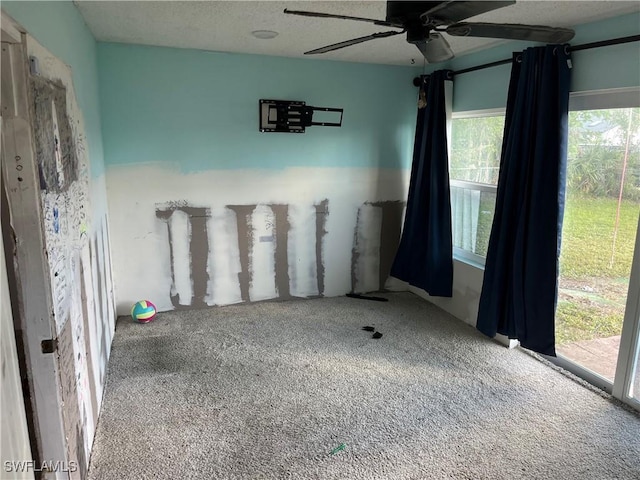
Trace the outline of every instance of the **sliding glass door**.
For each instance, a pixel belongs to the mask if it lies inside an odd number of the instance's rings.
[[[630,404],[640,408],[640,362],[638,358],[640,323],[640,236],[638,232],[640,213],[640,89],[617,89],[571,95],[570,104],[566,207],[562,235],[558,300],[556,315],[556,343],[558,358],[551,360]],[[504,110],[454,113],[451,132],[450,169],[453,243],[455,258],[483,266],[493,218],[504,123]]]
[[[556,343],[560,363],[620,398],[632,403],[640,397],[640,386],[638,362],[639,335],[638,302],[640,295],[640,268],[638,264],[638,224],[640,216],[640,110],[637,89],[573,96],[569,120],[569,134],[566,202],[560,263],[560,275],[556,321]]]

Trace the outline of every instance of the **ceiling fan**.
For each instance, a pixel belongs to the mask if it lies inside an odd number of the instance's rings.
[[[452,59],[455,55],[442,33],[455,36],[483,37],[516,40],[524,40],[551,43],[564,43],[573,38],[575,32],[571,29],[532,25],[491,23],[473,23],[463,22],[465,19],[514,4],[516,1],[473,1],[451,0],[449,1],[388,1],[386,7],[386,20],[381,20],[333,14],[285,9],[283,13],[301,16],[352,20],[371,23],[377,25],[402,29],[398,31],[385,31],[336,43],[306,52],[305,54],[321,54],[371,40],[399,35],[405,33],[407,42],[415,45],[430,64]]]

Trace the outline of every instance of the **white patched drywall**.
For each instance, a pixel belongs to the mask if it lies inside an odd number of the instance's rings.
[[[380,256],[392,257],[396,252],[381,244],[382,204],[391,203],[394,208],[386,209],[399,237],[409,180],[409,170],[366,168],[292,168],[281,170],[216,170],[187,174],[164,165],[108,166],[107,187],[113,254],[113,270],[118,315],[128,315],[133,303],[142,299],[150,300],[162,311],[185,307],[222,305],[290,296],[294,297],[333,296],[353,292],[374,291],[384,287],[380,279]],[[242,286],[243,261],[250,280]],[[245,239],[237,227],[247,225]],[[206,271],[206,285],[201,284]]]

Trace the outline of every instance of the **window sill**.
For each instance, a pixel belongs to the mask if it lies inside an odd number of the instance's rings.
[[[484,271],[485,267],[485,263],[468,257],[462,254],[453,253],[453,258],[454,260],[467,265],[471,266],[480,270]]]

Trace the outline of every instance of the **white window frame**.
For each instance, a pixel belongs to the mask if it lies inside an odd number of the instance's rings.
[[[478,266],[484,269],[486,258],[482,256],[459,247],[453,246],[453,252],[454,258],[476,266]],[[450,180],[450,186],[475,190],[475,191],[495,193],[497,190],[497,186],[488,184],[471,182],[458,180]]]
[[[479,110],[459,112],[454,112],[451,117],[451,125],[454,120],[460,119],[479,118],[497,116],[504,116],[506,113],[506,108],[492,108]],[[484,270],[486,258],[482,256],[461,248],[453,246],[453,255],[454,259],[471,265]],[[486,192],[497,193],[497,186],[488,184],[450,179],[450,186],[471,189],[482,192]],[[452,149],[451,141],[449,141],[449,159],[451,159]],[[451,139],[452,124],[448,129],[449,137]]]

